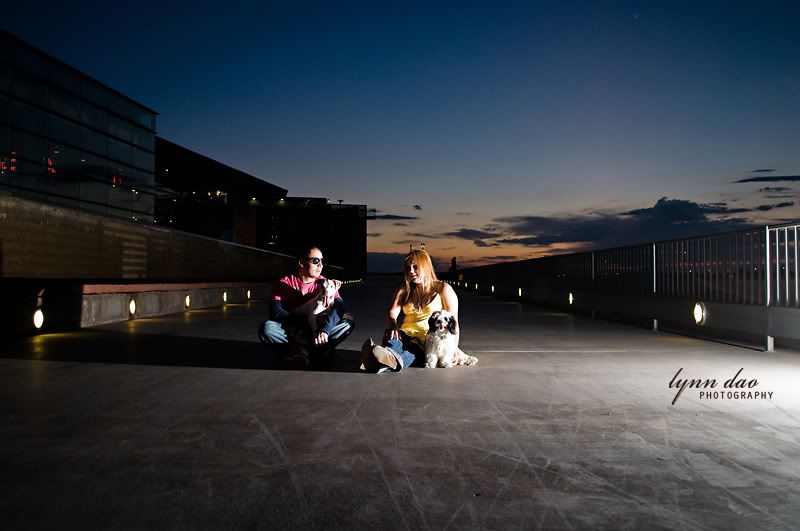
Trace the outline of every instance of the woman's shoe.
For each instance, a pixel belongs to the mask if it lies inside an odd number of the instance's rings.
[[[381,369],[387,368],[393,371],[397,369],[398,363],[398,356],[391,349],[381,346],[374,346],[372,349],[372,355],[379,365],[383,366],[378,368],[378,372],[386,372]]]

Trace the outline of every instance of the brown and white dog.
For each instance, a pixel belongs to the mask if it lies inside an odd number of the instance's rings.
[[[455,317],[449,312],[443,310],[434,312],[428,320],[429,328],[425,341],[426,367],[431,368],[437,367],[448,368],[458,365],[473,365],[478,363],[478,359],[473,356],[469,356],[459,349],[456,343],[456,329],[457,325]]]
[[[329,279],[321,279],[317,281],[318,289],[318,293],[315,299],[312,299],[313,303],[309,312],[308,317],[312,332],[312,334],[316,334],[318,327],[318,320],[330,310],[330,305],[326,305],[326,301],[328,302],[332,301],[336,294],[337,290],[336,282]]]

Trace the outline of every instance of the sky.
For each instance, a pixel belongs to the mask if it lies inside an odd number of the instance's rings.
[[[376,219],[368,222],[369,268],[374,271],[398,270],[408,246],[423,243],[442,268],[455,256],[461,267],[800,220],[800,2],[662,2],[229,2],[221,3],[20,2],[5,7],[1,27],[157,111],[159,135],[289,190],[289,195],[324,197],[376,208]]]

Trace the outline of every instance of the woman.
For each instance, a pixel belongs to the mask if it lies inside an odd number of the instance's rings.
[[[458,324],[458,298],[450,285],[437,279],[430,257],[424,250],[413,250],[407,254],[404,260],[404,269],[405,285],[395,292],[387,317],[388,327],[384,335],[382,346],[376,346],[370,338],[362,346],[362,369],[372,372],[398,371],[409,366],[417,359],[419,365],[424,366],[425,357],[424,350],[425,337],[428,331],[428,320],[433,313],[443,309],[452,313]],[[402,310],[403,316],[402,325],[398,326],[398,318]],[[460,332],[457,323],[456,334],[457,342]]]

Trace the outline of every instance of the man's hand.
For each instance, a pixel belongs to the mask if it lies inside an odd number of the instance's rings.
[[[320,331],[317,335],[314,340],[315,345],[318,345],[316,346],[327,344],[329,339],[327,333]]]

